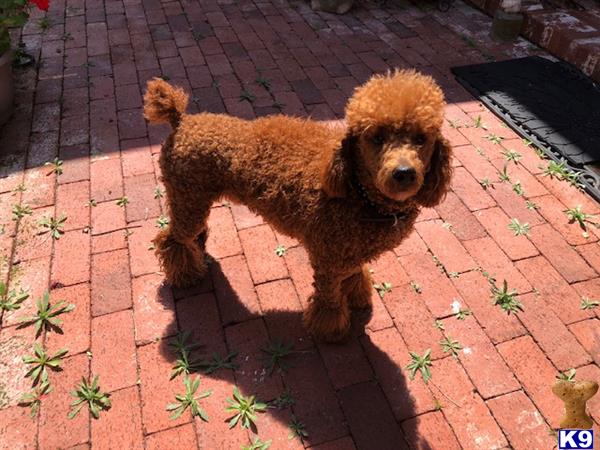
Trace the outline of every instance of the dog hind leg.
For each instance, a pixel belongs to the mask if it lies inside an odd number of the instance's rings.
[[[170,222],[168,228],[159,232],[153,241],[162,268],[168,281],[175,286],[180,287],[191,286],[200,280],[206,275],[207,269],[206,254],[204,246],[207,235],[207,220],[213,200],[218,196],[206,195],[192,195],[188,192],[183,193],[173,192],[167,184],[167,198],[170,216]]]

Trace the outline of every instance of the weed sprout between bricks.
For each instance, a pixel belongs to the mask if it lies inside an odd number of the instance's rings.
[[[30,408],[30,415],[33,419],[38,413],[43,398],[51,392],[52,392],[53,388],[50,384],[46,379],[36,386],[29,392],[24,394],[21,398],[18,403],[19,406],[28,407]]]
[[[0,282],[0,310],[9,311],[14,311],[20,309],[22,303],[29,298],[29,294],[22,290],[17,291],[13,289],[9,291],[7,286],[4,282]]]
[[[233,389],[233,399],[227,398],[228,405],[225,410],[229,412],[235,413],[229,421],[229,428],[235,427],[238,422],[240,423],[242,428],[250,428],[254,431],[256,431],[256,423],[257,417],[256,413],[264,413],[268,407],[267,404],[257,401],[256,396],[252,395],[247,397],[242,395],[236,385]]]
[[[184,374],[185,393],[175,395],[175,402],[167,405],[165,410],[172,412],[170,419],[174,420],[180,417],[185,411],[189,409],[193,417],[198,416],[204,421],[208,421],[209,417],[200,406],[200,400],[211,395],[213,390],[206,390],[197,396],[195,395],[200,386],[200,378],[196,377],[193,381],[188,374],[202,369],[207,375],[223,368],[234,369],[238,367],[233,360],[238,353],[232,352],[222,358],[218,353],[213,353],[211,360],[191,360],[191,352],[199,348],[198,344],[188,342],[190,336],[189,332],[179,333],[170,344],[178,358],[175,365],[172,369],[170,380]],[[265,412],[268,407],[266,403],[259,402],[255,395],[244,397],[236,386],[233,390],[233,397],[227,399],[228,405],[224,410],[235,414],[228,420],[230,429],[235,427],[239,422],[242,428],[249,428],[256,430],[257,413]],[[265,359],[265,367],[271,374],[276,366],[285,371],[282,359],[292,351],[293,345],[278,342],[270,344],[268,348],[263,350],[267,355]],[[263,442],[258,439],[248,448],[255,449],[265,449],[269,448],[271,441]],[[298,434],[301,435],[306,432],[300,427]]]
[[[87,404],[92,416],[96,419],[98,419],[101,410],[108,410],[112,405],[110,399],[110,394],[101,391],[98,382],[98,375],[93,378],[91,385],[83,376],[79,386],[70,394],[76,399],[71,403],[72,410],[68,413],[68,418],[71,419],[75,417],[83,407]]]
[[[35,324],[36,338],[40,335],[42,330],[51,330],[61,334],[63,333],[61,326],[63,322],[58,316],[71,311],[75,308],[75,305],[66,303],[64,300],[60,300],[55,304],[50,305],[50,294],[46,291],[41,298],[37,300],[37,311],[35,315],[31,316],[27,316],[20,319],[22,326],[26,326],[31,324]]]
[[[191,351],[201,348],[199,344],[192,343],[188,343],[190,332],[184,332],[178,334],[176,338],[168,345],[174,348],[174,352],[178,358],[172,369],[170,381],[179,375],[188,375],[192,372],[196,372],[202,370],[207,374],[213,373],[220,369],[225,368],[235,370],[237,366],[234,360],[238,352],[231,352],[222,358],[218,353],[214,352],[209,360],[191,360]]]
[[[294,347],[293,343],[288,343],[274,339],[266,348],[260,350],[265,354],[263,361],[263,365],[267,371],[268,375],[272,375],[276,367],[285,372],[290,367],[288,362],[284,359],[294,352]]]
[[[67,348],[60,349],[52,355],[48,354],[46,349],[36,341],[33,347],[35,355],[22,357],[23,363],[30,366],[25,376],[32,379],[32,390],[22,395],[18,403],[20,406],[29,407],[31,417],[35,417],[38,413],[43,398],[54,390],[49,381],[48,370],[61,371],[62,360],[68,352]],[[75,305],[66,303],[63,299],[54,304],[50,304],[50,294],[46,291],[40,299],[36,301],[37,310],[35,315],[22,317],[20,328],[34,324],[37,338],[44,331],[50,330],[62,334],[62,320],[58,316],[73,310]],[[22,290],[18,293],[14,290],[8,291],[5,283],[0,283],[0,310],[12,311],[20,309],[21,304],[30,296]]]
[[[409,375],[409,379],[412,380],[415,378],[417,372],[420,371],[425,385],[431,379],[431,375],[430,368],[432,364],[431,357],[431,349],[427,349],[422,356],[421,356],[415,352],[410,351],[411,361],[406,367],[410,372]]]
[[[289,424],[290,433],[287,438],[291,440],[297,438],[307,438],[309,435],[305,428],[305,425],[294,417],[293,417]]]
[[[48,380],[48,373],[47,369],[58,371],[62,370],[61,366],[62,360],[68,352],[68,350],[64,348],[59,350],[53,355],[47,354],[45,349],[37,342],[34,345],[34,356],[27,356],[23,357],[23,362],[26,364],[31,365],[31,367],[25,376],[33,378],[33,384],[37,385],[40,380],[43,382]]]
[[[54,240],[58,240],[64,232],[63,228],[67,219],[67,217],[63,214],[59,217],[44,217],[38,221],[38,225],[44,229],[38,234],[50,233],[50,235]]]
[[[208,416],[204,410],[199,406],[199,400],[207,397],[212,394],[212,390],[208,390],[197,396],[194,395],[198,389],[200,384],[200,378],[196,377],[193,381],[187,376],[184,378],[185,394],[176,394],[175,397],[176,403],[167,404],[166,410],[172,412],[170,419],[174,420],[180,417],[186,409],[190,408],[193,417],[199,417],[204,421],[208,422]]]
[[[503,281],[502,289],[498,288],[493,280],[490,280],[491,288],[491,294],[494,301],[494,305],[498,305],[509,314],[516,314],[520,311],[523,311],[523,307],[517,296],[518,294],[516,290],[509,290],[508,285],[506,280]]]
[[[272,440],[264,441],[262,441],[258,436],[254,438],[254,439],[250,445],[244,446],[241,447],[241,450],[267,450],[271,447]]]

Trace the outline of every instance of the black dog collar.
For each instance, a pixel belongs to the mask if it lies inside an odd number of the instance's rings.
[[[363,218],[363,220],[370,221],[374,221],[387,222],[392,221],[394,226],[397,225],[398,221],[407,217],[412,208],[403,207],[396,210],[382,210],[381,206],[371,199],[366,189],[356,177],[355,184],[358,192],[361,198],[367,206],[371,213],[370,217]]]

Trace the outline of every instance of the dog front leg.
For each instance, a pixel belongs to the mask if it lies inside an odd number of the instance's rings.
[[[368,309],[372,307],[372,295],[373,291],[370,273],[366,265],[363,265],[358,271],[343,281],[342,287],[343,295],[347,296],[349,307],[353,309]]]
[[[314,286],[315,290],[311,297],[311,301],[308,308],[304,314],[304,322],[306,327],[315,339],[327,342],[340,342],[347,336],[350,326],[350,314],[348,304],[346,299],[342,292],[342,281],[344,277],[338,274],[322,272],[315,268]]]

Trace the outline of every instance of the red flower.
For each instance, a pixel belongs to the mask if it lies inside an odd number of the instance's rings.
[[[30,2],[35,4],[38,8],[44,11],[47,11],[49,8],[49,0],[30,0]]]

